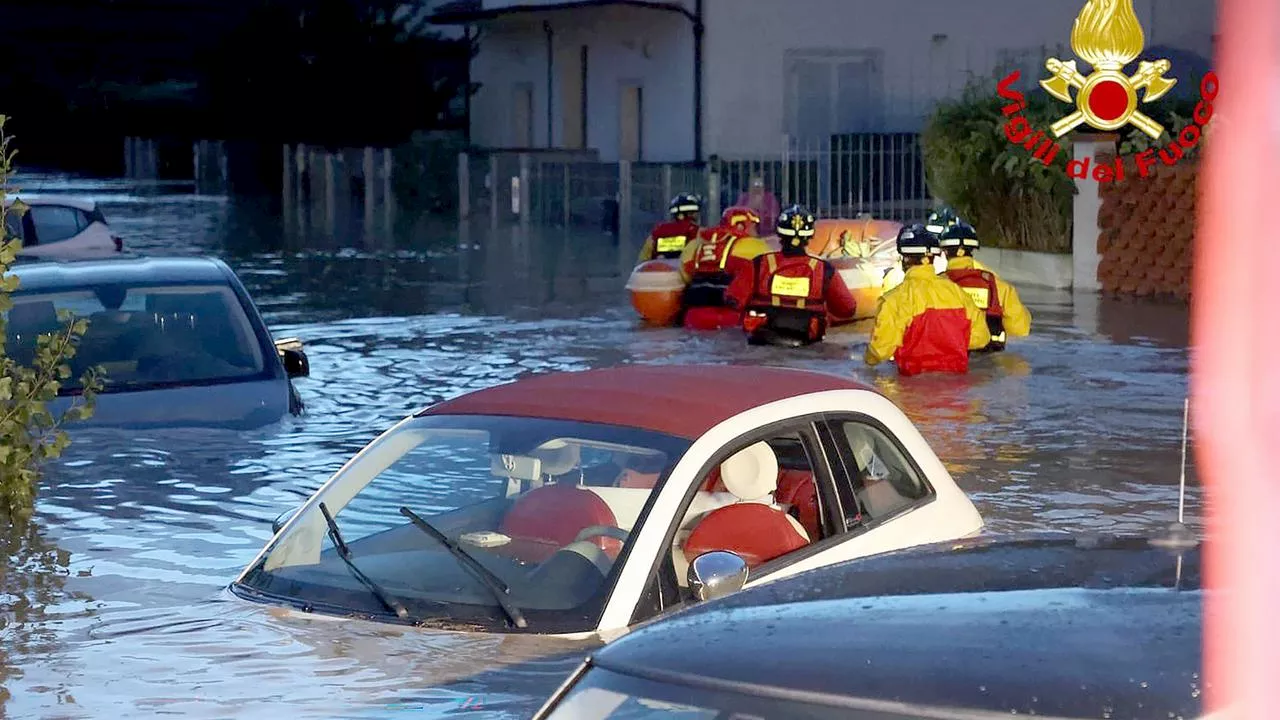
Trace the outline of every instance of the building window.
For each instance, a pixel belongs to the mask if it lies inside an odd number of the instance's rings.
[[[799,138],[823,138],[838,134],[881,131],[885,122],[885,109],[882,50],[789,50],[784,57],[786,84],[786,124],[788,135]]]
[[[562,146],[566,148],[579,149],[587,147],[588,93],[588,47],[584,45],[575,54],[575,61],[565,61],[560,63],[561,70]]]
[[[511,147],[520,148],[532,148],[534,144],[534,125],[533,96],[534,92],[532,83],[515,83],[512,89],[511,115],[512,125]]]
[[[1056,57],[1065,61],[1072,58],[1065,45],[1060,44],[1053,46],[1043,46],[997,50],[993,74],[996,79],[1003,79],[1016,69],[1022,74],[1015,86],[1024,89],[1033,89],[1038,87],[1039,81],[1050,76],[1044,65],[1048,57]],[[978,71],[974,67],[970,71]]]
[[[620,115],[619,138],[619,160],[638,161],[643,160],[643,87],[637,82],[623,82],[619,105]]]

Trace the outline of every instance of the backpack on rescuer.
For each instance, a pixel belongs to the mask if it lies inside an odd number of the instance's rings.
[[[793,345],[817,342],[825,336],[827,323],[826,292],[827,265],[823,260],[808,255],[804,250],[815,231],[816,221],[812,213],[798,206],[792,206],[783,211],[778,217],[777,232],[792,251],[766,254],[754,260],[754,292],[747,306],[742,324],[753,344],[776,342]]]
[[[685,305],[691,307],[725,307],[724,293],[734,278],[728,267],[735,244],[757,226],[760,220],[759,216],[748,208],[735,206],[725,210],[720,226],[702,231],[702,241],[693,258],[690,283],[685,293]]]
[[[684,302],[687,307],[717,307],[726,306],[724,293],[734,278],[727,268],[734,245],[742,236],[731,230],[723,228],[716,228],[710,232],[710,238],[704,239],[697,251],[694,259],[690,282],[685,291]]]
[[[1000,303],[998,285],[994,273],[976,268],[948,269],[945,274],[971,297],[978,308],[984,311],[992,340],[985,350],[1000,351],[1005,348],[1007,338],[1003,326],[1003,309]],[[979,247],[976,231],[968,224],[960,222],[946,229],[940,241],[940,247],[951,256],[970,254]]]

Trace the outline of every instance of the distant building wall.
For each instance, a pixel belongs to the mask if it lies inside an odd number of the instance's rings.
[[[1070,32],[1083,0],[912,0],[908,3],[859,0],[704,0],[703,153],[728,157],[776,156],[782,151],[784,134],[799,138],[863,132],[916,132],[935,103],[959,93],[971,76],[991,76],[997,69],[1022,68],[1022,87],[1035,88],[1048,55],[1070,56]],[[679,11],[604,4],[565,10],[526,10],[553,0],[484,1],[482,10],[512,8],[513,13],[481,22],[480,51],[473,65],[473,79],[483,85],[472,106],[472,136],[478,144],[501,147],[520,146],[511,123],[526,118],[521,83],[531,92],[535,147],[575,146],[577,136],[562,131],[575,106],[564,102],[563,88],[575,89],[560,73],[576,68],[581,46],[589,47],[587,143],[606,161],[617,160],[622,137],[620,105],[625,83],[643,84],[643,159],[657,161],[693,159],[694,23]],[[1217,10],[1214,0],[1134,0],[1149,47],[1174,48],[1194,58],[1212,55]],[[552,133],[546,135],[547,84],[544,21],[552,27],[556,77],[551,87]],[[1192,89],[1199,81],[1177,62],[1170,74]],[[692,12],[695,0],[665,3]]]

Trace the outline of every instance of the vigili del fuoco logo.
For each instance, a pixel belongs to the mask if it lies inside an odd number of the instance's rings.
[[[1085,124],[1105,133],[1131,125],[1157,141],[1165,134],[1165,127],[1141,111],[1141,106],[1156,101],[1170,91],[1178,81],[1167,74],[1173,69],[1170,60],[1140,61],[1134,74],[1126,75],[1123,69],[1142,53],[1146,39],[1131,0],[1088,0],[1074,22],[1071,38],[1072,51],[1093,69],[1086,75],[1079,70],[1075,60],[1064,61],[1051,57],[1044,64],[1051,77],[1040,80],[1040,86],[1055,99],[1076,108],[1050,126],[1050,135],[1033,127],[1022,113],[1026,108],[1026,96],[1011,87],[1021,76],[1017,69],[998,83],[997,94],[1008,102],[1003,108],[1005,135],[1011,143],[1022,146],[1048,167],[1062,150],[1056,140]],[[1217,75],[1211,71],[1200,82],[1200,100],[1194,108],[1193,121],[1180,131],[1165,148],[1149,148],[1133,157],[1140,177],[1148,177],[1158,161],[1172,166],[1199,143],[1213,113],[1213,102],[1218,92]],[[1125,156],[1117,156],[1113,164],[1099,164],[1091,168],[1091,158],[1067,161],[1068,175],[1079,180],[1091,176],[1100,183],[1125,179]]]

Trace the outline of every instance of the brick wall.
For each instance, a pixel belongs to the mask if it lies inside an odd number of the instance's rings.
[[[1126,159],[1126,179],[1117,183],[1105,183],[1099,188],[1101,194],[1098,279],[1104,293],[1127,296],[1175,298],[1185,300],[1190,297],[1192,246],[1195,229],[1195,211],[1197,164],[1189,159],[1170,167],[1158,162],[1149,178],[1138,177],[1132,159]],[[1100,155],[1097,164],[1114,162],[1114,156]]]

